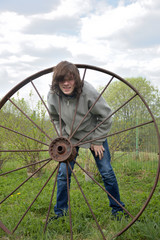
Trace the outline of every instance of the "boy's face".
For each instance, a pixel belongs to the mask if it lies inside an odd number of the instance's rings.
[[[71,95],[73,93],[75,86],[75,81],[72,75],[68,76],[69,75],[65,76],[64,80],[59,82],[59,86],[62,92],[67,95]]]

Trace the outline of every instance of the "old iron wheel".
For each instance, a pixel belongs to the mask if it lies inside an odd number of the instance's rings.
[[[69,139],[63,137],[59,137],[51,141],[49,148],[50,157],[54,160],[60,162],[73,161],[75,158],[77,153],[75,147],[73,147],[71,141],[70,143]]]
[[[51,142],[49,146],[49,150],[50,158],[37,162],[36,164],[41,163],[45,163],[40,167],[43,168],[53,159],[58,162],[56,167],[35,198],[29,206],[26,211],[13,230],[9,230],[7,226],[3,222],[2,218],[0,222],[0,227],[8,234],[13,234],[19,226],[25,216],[28,212],[35,201],[42,191],[46,186],[55,172],[56,174],[55,181],[52,193],[48,211],[44,228],[44,233],[46,230],[46,226],[50,211],[54,192],[56,183],[57,176],[60,162],[66,162],[66,166],[70,167],[70,160],[74,158],[75,154],[74,149],[70,142],[70,140],[74,134],[81,124],[83,120],[78,124],[77,123],[77,128],[73,131],[68,139],[66,139],[60,134],[58,132],[53,121],[53,127],[57,134],[57,136],[54,140],[49,136],[26,114],[13,102],[11,98],[15,93],[26,85],[31,83],[33,87],[39,96],[42,102],[48,111],[47,107],[41,96],[32,81],[46,74],[50,73],[54,71],[54,67],[52,67],[41,71],[25,79],[8,92],[5,97],[1,100],[0,105],[0,109],[3,109],[3,106],[9,101],[31,121],[42,133],[46,135],[46,138],[50,139]],[[132,89],[135,94],[126,102],[117,109],[113,114],[115,114],[136,96],[138,96],[145,106],[151,118],[151,121],[131,127],[132,128],[127,129],[114,133],[110,135],[117,135],[123,132],[143,126],[149,124],[154,124],[157,136],[159,152],[160,152],[160,137],[157,125],[154,117],[150,109],[145,100],[137,90],[129,83],[124,79],[114,73],[104,69],[89,65],[79,64],[75,65],[80,69],[84,69],[84,73],[83,78],[85,78],[86,71],[90,71],[88,70],[99,72],[111,77],[110,81],[109,81],[104,90],[105,92],[113,78],[118,80],[122,82]],[[157,171],[154,184],[150,193],[147,199],[136,216],[135,217],[124,208],[124,211],[128,213],[131,218],[131,222],[127,225],[119,232],[112,237],[120,236],[123,233],[136,222],[146,208],[152,197],[158,182],[160,167],[160,155],[159,157]],[[103,239],[106,239],[101,227],[98,222],[82,190],[74,172],[72,172],[75,179],[87,204],[94,219],[101,234]],[[2,199],[0,203],[4,203],[9,197],[21,187],[30,179],[34,176],[35,172],[17,187],[3,199]],[[70,235],[73,240],[72,222],[70,201],[69,188],[69,181],[67,177],[68,194],[69,208],[70,230]],[[39,141],[20,132],[16,131],[16,129],[11,129],[6,126],[0,125],[0,129],[13,132],[13,133],[18,134],[35,141]],[[26,165],[18,169],[14,169],[8,172],[0,174],[1,177],[7,174],[11,174],[26,167]],[[85,142],[85,137],[80,141],[73,147],[79,146]],[[93,178],[89,175],[96,184],[105,191],[103,187]],[[1,150],[1,152],[19,152],[14,150]],[[56,146],[57,155],[53,157],[53,150]],[[81,168],[84,173],[88,174],[77,162],[75,163]],[[22,152],[28,150],[19,150]],[[44,150],[48,152],[48,149]],[[41,142],[39,143],[46,144]],[[42,151],[41,148],[39,151]],[[61,120],[61,113],[60,118]],[[37,151],[39,150],[32,150]],[[59,105],[60,108],[60,102]]]

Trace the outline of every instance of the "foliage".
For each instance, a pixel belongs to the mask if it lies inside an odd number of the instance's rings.
[[[12,131],[8,131],[5,129],[1,129],[2,136],[1,141],[3,142],[2,147],[3,149],[12,150],[41,150],[46,149],[46,145],[49,141],[47,136],[48,134],[53,135],[52,131],[52,127],[49,120],[46,116],[46,110],[42,102],[40,101],[37,102],[36,107],[35,105],[32,111],[30,104],[34,101],[32,93],[31,91],[28,101],[23,98],[20,99],[18,93],[16,99],[14,98],[11,99],[17,107],[14,106],[11,102],[7,102],[1,110],[0,121],[2,125],[17,132],[25,135],[31,137],[29,138],[25,137]],[[42,152],[21,152],[17,154],[17,158],[22,161],[27,164],[35,163],[41,159],[46,155]],[[30,171],[33,172],[36,170],[36,165],[30,166]],[[9,154],[9,156],[11,159],[13,154]],[[19,110],[20,108],[24,113],[24,114]],[[14,152],[14,156],[16,155]]]
[[[144,123],[148,122],[152,120],[152,118],[145,104],[143,103],[147,102],[155,118],[159,118],[160,114],[160,93],[150,82],[143,78],[139,77],[140,78],[131,78],[126,79],[129,84],[133,85],[133,89],[128,86],[124,83],[120,81],[116,81],[110,84],[106,91],[104,92],[103,96],[107,102],[111,107],[113,112],[118,111],[112,116],[113,122],[111,131],[109,135]],[[152,150],[150,146],[149,151],[157,151],[154,146],[157,145],[157,138],[153,137],[153,141],[150,141],[150,136],[155,136],[155,132],[153,124],[151,124],[143,127],[137,128],[123,132],[119,134],[108,138],[111,148],[112,158],[114,158],[114,151],[143,151],[147,149],[148,141],[152,142]],[[143,101],[139,96],[135,96],[132,100],[125,104],[131,97],[135,95],[134,88],[138,91],[140,96],[144,97],[144,102]]]
[[[152,111],[155,117],[158,118],[160,115],[160,93],[158,89],[153,86],[150,82],[143,78],[139,77],[140,78],[127,78],[126,81],[134,87],[144,99],[147,103]],[[104,97],[112,108],[114,110],[116,110],[118,106],[120,106],[131,97],[135,94],[134,89],[131,88],[122,82],[120,81],[115,81],[109,85],[108,90],[104,92]],[[141,101],[138,96],[135,101],[131,101],[131,102],[128,108],[128,105],[124,107],[120,110],[122,118],[125,119],[131,118],[132,116],[135,117],[135,113],[139,115],[143,113],[146,119],[148,116],[148,112],[142,101]]]

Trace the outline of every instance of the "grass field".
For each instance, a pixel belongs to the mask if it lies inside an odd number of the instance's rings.
[[[152,154],[147,154],[148,157],[142,157],[142,153],[138,160],[134,158],[133,153],[127,154],[123,154],[118,152],[112,164],[118,180],[120,191],[121,199],[125,204],[127,210],[134,216],[138,214],[147,199],[155,181],[158,164],[157,156]],[[49,182],[26,215],[13,235],[8,235],[0,229],[0,240],[12,239],[35,240],[70,240],[70,224],[68,215],[49,224],[44,235],[43,231],[54,181],[54,176]],[[5,202],[0,205],[0,218],[3,223],[9,230],[13,230],[16,225],[47,179],[55,167],[56,163],[52,161],[45,169],[40,177],[32,178],[8,198]],[[124,218],[120,221],[113,220],[111,217],[111,211],[106,193],[101,189],[92,181],[86,182],[84,174],[76,165],[74,170],[81,186],[87,198],[107,240],[112,239],[114,235],[121,231],[127,224],[131,222],[131,218],[127,219]],[[72,217],[73,239],[80,240],[95,240],[102,239],[102,237],[78,187],[73,175],[72,180],[70,193]],[[115,239],[128,240],[160,240],[160,188],[159,183],[149,204],[139,219],[123,234]],[[27,178],[27,173],[25,169],[6,175],[0,177],[0,200],[3,199],[22,182]],[[6,172],[19,166],[19,161],[13,159],[12,162],[8,161],[3,165],[2,172]],[[84,167],[85,154],[83,151],[78,158],[78,162]],[[93,166],[95,179],[103,185],[96,170]],[[54,215],[53,209],[55,202],[56,194],[54,194],[50,216]],[[91,165],[93,164],[91,160]]]

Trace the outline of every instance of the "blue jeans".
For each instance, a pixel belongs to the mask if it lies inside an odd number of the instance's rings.
[[[105,189],[124,207],[124,203],[120,201],[120,197],[118,185],[116,177],[113,170],[110,162],[111,160],[108,144],[106,139],[103,145],[105,149],[103,156],[104,157],[100,160],[98,156],[96,157],[94,152],[90,149],[94,157],[96,164],[101,175],[104,183]],[[63,215],[67,212],[68,208],[67,184],[66,163],[61,162],[60,166],[57,181],[57,200],[56,204],[54,208],[55,214],[59,215]],[[108,195],[110,206],[112,209],[112,214],[116,214],[119,211],[123,211],[123,209]],[[71,172],[70,168],[68,168],[69,180],[69,185],[71,182]],[[73,170],[75,162],[71,160],[70,164]],[[78,149],[77,147],[77,153],[78,151],[79,147]]]

